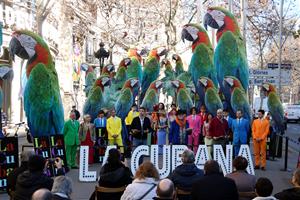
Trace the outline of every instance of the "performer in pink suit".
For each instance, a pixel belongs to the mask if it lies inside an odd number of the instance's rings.
[[[201,128],[201,119],[199,115],[197,115],[197,109],[194,107],[192,107],[190,113],[192,114],[187,117],[187,120],[189,124],[189,128],[193,129],[192,130],[192,132],[189,136],[188,134],[188,145],[192,145],[194,151],[196,154],[198,147],[199,143],[199,139]]]

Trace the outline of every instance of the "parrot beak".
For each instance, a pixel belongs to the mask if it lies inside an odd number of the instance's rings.
[[[191,91],[194,95],[196,92],[196,91],[195,87],[191,87]]]
[[[174,54],[173,53],[172,58],[173,60],[177,61],[178,57],[178,55]]]
[[[262,87],[264,90],[269,91],[270,88],[268,84],[263,84]]]
[[[35,51],[35,47],[37,42],[31,37],[27,35],[23,34],[19,35],[13,35],[13,37],[10,42],[9,47],[9,51],[12,58],[14,60],[15,55],[23,59],[29,59],[33,57],[36,53]]]
[[[173,87],[178,88],[179,86],[179,82],[180,81],[176,80],[171,82],[173,86]]]
[[[141,56],[147,56],[149,52],[149,50],[145,48],[143,49],[137,53]]]
[[[200,78],[199,80],[200,84],[202,84],[205,88],[207,85],[207,79],[203,78]]]
[[[21,58],[24,59],[29,59],[29,56],[25,49],[21,44],[19,40],[15,37],[14,36],[11,40],[9,45],[9,49],[10,55],[13,61],[15,60],[15,55],[16,55]]]
[[[164,48],[160,48],[156,51],[158,52],[158,56],[163,56],[167,54],[168,52],[168,50],[167,49],[163,47]]]
[[[185,25],[182,31],[181,36],[181,37],[184,43],[185,39],[189,41],[193,42],[198,39],[198,35],[196,34],[200,31],[198,29],[192,26],[190,26],[186,25],[186,27]]]
[[[165,60],[164,58],[161,62],[162,65],[165,65],[167,62],[166,58]]]
[[[220,29],[222,26],[223,28],[225,15],[223,12],[216,10],[210,10],[205,14],[204,19],[204,26],[207,31],[207,27],[210,26],[212,28],[216,29]]]
[[[138,79],[132,79],[130,82],[130,86],[133,88],[134,87],[139,83]]]
[[[127,66],[131,64],[131,59],[129,58],[125,58],[124,62],[125,64],[125,66]]]

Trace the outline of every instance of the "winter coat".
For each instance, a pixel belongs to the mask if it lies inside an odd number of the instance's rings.
[[[197,180],[203,176],[204,176],[204,172],[202,170],[198,169],[196,165],[193,163],[191,164],[183,164],[175,168],[175,169],[169,177],[173,182],[175,187],[187,191],[191,191],[193,183]]]
[[[158,183],[158,181],[153,178],[147,178],[143,179],[136,179],[131,183],[133,184],[128,185],[121,198],[121,200],[137,200],[141,198],[150,188],[152,188],[150,192],[142,199],[147,200],[149,200],[154,198],[155,196],[156,198],[156,186]]]
[[[13,195],[15,200],[30,200],[33,193],[37,190],[43,188],[45,188],[51,191],[53,183],[53,179],[47,176],[42,172],[34,172],[26,171],[24,172],[18,176],[16,185],[16,189],[14,195]]]
[[[300,198],[300,188],[289,188],[291,189],[284,190],[281,192],[274,195],[274,197],[275,197],[280,200],[299,200]]]

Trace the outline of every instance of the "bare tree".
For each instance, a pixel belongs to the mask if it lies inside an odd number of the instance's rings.
[[[43,36],[43,33],[42,28],[43,24],[48,16],[50,14],[51,10],[57,1],[55,0],[37,0],[36,3],[36,16],[37,30],[39,35]]]

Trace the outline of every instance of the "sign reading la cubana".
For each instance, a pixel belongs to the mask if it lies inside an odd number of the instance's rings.
[[[132,154],[130,167],[133,175],[139,166],[139,161],[141,157],[146,156],[150,157],[150,161],[155,165],[159,172],[160,178],[164,178],[168,176],[176,167],[182,164],[180,155],[184,152],[183,151],[189,147],[182,145],[166,145],[162,146],[163,152],[160,156],[159,151],[159,145],[153,145],[149,146],[147,145],[141,145],[134,149]],[[226,150],[225,154],[221,145],[213,145],[213,159],[219,163],[224,175],[232,172],[233,145],[226,145]],[[88,171],[88,160],[89,146],[80,146],[80,157],[79,176],[79,180],[87,182],[95,181],[97,177],[97,171]],[[206,145],[199,145],[195,157],[195,164],[199,169],[203,169],[206,161],[212,159],[209,153]],[[248,145],[241,145],[239,155],[245,157],[248,161],[249,164],[247,168],[247,172],[254,175],[254,171],[252,159],[250,150]],[[117,146],[108,146],[106,149],[105,155],[103,161],[103,165],[107,159],[109,150]]]

